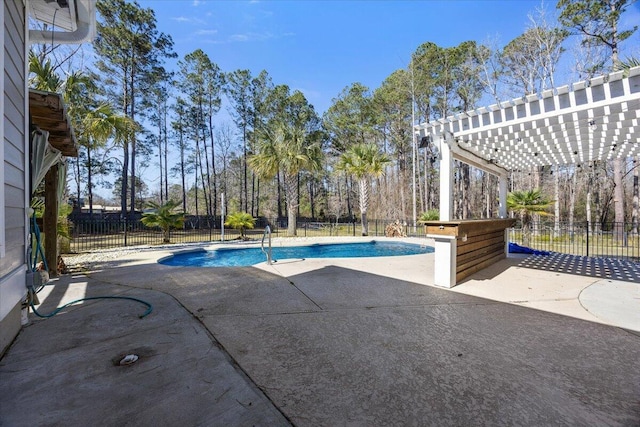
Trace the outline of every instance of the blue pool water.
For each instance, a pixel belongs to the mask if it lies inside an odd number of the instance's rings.
[[[272,247],[272,259],[276,261],[280,259],[326,258],[347,258],[370,257],[393,256],[423,254],[434,252],[433,247],[400,242],[385,242],[371,241],[373,242],[333,244],[318,244],[307,246],[283,247]],[[221,248],[215,250],[181,253],[159,260],[160,264],[172,266],[221,267],[236,266],[249,266],[266,261],[266,257],[260,248]]]

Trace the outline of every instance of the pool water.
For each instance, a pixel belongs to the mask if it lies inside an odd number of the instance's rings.
[[[354,243],[319,244],[306,246],[272,247],[272,258],[275,262],[280,259],[333,258],[349,258],[395,256],[433,253],[433,247],[401,242],[386,242],[370,241],[372,242]],[[159,260],[160,264],[172,266],[221,267],[236,266],[249,266],[266,261],[266,257],[260,248],[219,248],[221,249],[182,253]]]

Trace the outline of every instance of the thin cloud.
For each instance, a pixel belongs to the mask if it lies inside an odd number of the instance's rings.
[[[199,30],[195,32],[196,35],[201,36],[210,35],[214,35],[218,33],[218,30]]]
[[[245,42],[262,41],[296,36],[294,32],[288,32],[277,35],[270,32],[264,32],[260,33],[256,32],[249,32],[245,33],[242,33],[230,35],[227,42]]]
[[[204,20],[199,18],[191,18],[183,16],[179,16],[177,17],[172,17],[171,19],[177,22],[182,23],[188,23],[200,25],[205,25],[208,23]]]
[[[250,33],[239,34],[235,34],[230,36],[229,40],[233,42],[242,42],[257,41],[261,41],[275,38],[274,35],[268,32],[264,33],[254,33],[248,32]]]
[[[249,41],[250,38],[248,34],[234,34],[236,35],[231,35],[229,38],[230,41],[239,42],[245,42]]]

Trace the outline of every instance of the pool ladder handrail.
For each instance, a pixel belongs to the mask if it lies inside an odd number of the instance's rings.
[[[264,230],[264,231],[261,244],[261,248],[262,252],[266,255],[267,259],[267,264],[270,265],[272,264],[272,255],[271,234],[271,230],[269,225],[267,225]],[[265,250],[265,236],[266,238],[268,234],[268,248],[269,249]]]

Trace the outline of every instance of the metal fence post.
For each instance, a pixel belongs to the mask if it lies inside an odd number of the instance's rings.
[[[589,239],[590,225],[588,221],[586,223],[586,256],[589,257]]]
[[[127,244],[127,227],[128,229],[127,219],[128,219],[126,215],[124,218],[124,245],[126,248]]]

